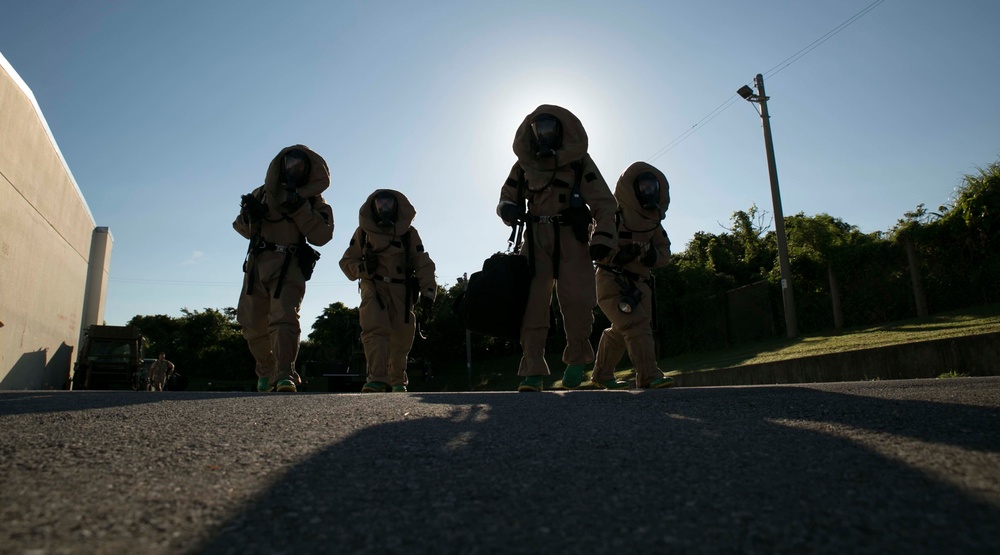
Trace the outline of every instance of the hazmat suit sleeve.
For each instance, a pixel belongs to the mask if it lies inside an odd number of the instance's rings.
[[[600,172],[588,154],[584,160],[584,168],[581,180],[581,192],[589,207],[596,226],[590,244],[594,245],[601,244],[613,249],[617,248],[618,243],[617,228],[615,220],[615,214],[618,209],[618,203]]]
[[[419,286],[420,295],[434,300],[437,292],[437,286],[435,276],[435,265],[425,249],[419,234],[415,228],[411,227],[409,231],[411,235],[410,240],[410,262],[414,270]]]
[[[314,245],[321,246],[330,241],[333,234],[334,226],[332,209],[321,194],[317,194],[308,202],[304,202],[298,209],[288,214],[300,231],[306,238],[308,242]]]
[[[647,248],[656,251],[656,258],[654,264],[649,268],[658,268],[668,264],[671,257],[671,243],[665,230],[661,228],[654,232],[650,239],[650,243]]]
[[[521,176],[519,163],[515,163],[512,168],[502,188],[498,205],[496,211],[498,216],[503,220],[502,209],[504,205],[516,205],[520,202],[518,187]],[[509,226],[514,224],[504,219],[504,223]]]
[[[233,227],[240,235],[246,239],[250,239],[250,224],[243,221],[242,215],[238,215],[233,223]]]
[[[251,239],[251,224],[244,220],[242,210],[237,216],[233,223],[233,228],[242,236],[247,239]],[[258,187],[251,192],[250,194],[256,197],[260,197],[262,187]]]
[[[362,230],[359,226],[354,233],[348,247],[341,258],[339,264],[343,272],[348,279],[352,281],[356,281],[366,274],[363,261],[364,254],[362,241],[361,238]]]

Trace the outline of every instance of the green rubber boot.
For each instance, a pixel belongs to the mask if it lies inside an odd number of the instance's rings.
[[[572,364],[567,366],[562,379],[562,386],[568,389],[574,389],[580,386],[583,381],[584,366],[579,364]]]
[[[385,392],[389,392],[389,385],[383,382],[375,381],[364,383],[361,391],[362,393]]]
[[[274,390],[274,387],[269,384],[269,378],[259,378],[257,384],[257,392],[270,392]]]
[[[596,381],[592,382],[594,386],[600,389],[616,390],[623,389],[629,389],[631,385],[627,382],[618,380],[613,378],[602,382],[598,382]]]
[[[276,383],[276,391],[278,392],[293,393],[298,391],[296,385],[292,380],[285,379],[281,380]]]
[[[543,380],[542,376],[528,376],[518,385],[518,392],[541,392],[543,389]]]
[[[674,385],[674,381],[672,377],[663,376],[654,380],[648,384],[643,386],[644,388],[653,389],[657,389],[670,387]]]
[[[408,391],[406,386],[404,385],[393,385],[391,389],[392,392],[406,392]]]

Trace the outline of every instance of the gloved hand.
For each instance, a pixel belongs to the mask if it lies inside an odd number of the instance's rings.
[[[434,301],[428,296],[421,295],[419,300],[421,308],[425,313],[429,313]]]
[[[513,203],[504,203],[500,208],[500,215],[502,219],[507,225],[512,226],[522,219],[525,216],[524,207]]]
[[[267,206],[260,202],[257,198],[249,194],[241,196],[241,210],[240,215],[245,223],[255,223],[261,220],[267,213]]]
[[[286,200],[280,204],[281,208],[284,213],[290,213],[296,211],[305,202],[305,198],[301,197],[295,190],[291,191],[287,191]]]
[[[653,267],[658,259],[658,255],[656,250],[650,246],[645,254],[641,257],[640,262],[647,267]]]
[[[370,252],[366,252],[363,257],[363,265],[366,272],[370,275],[374,275],[376,272],[378,264],[377,256]]]
[[[641,248],[639,244],[635,243],[630,243],[621,247],[612,260],[612,263],[620,266],[624,266],[639,256]]]
[[[610,253],[612,249],[609,246],[601,244],[591,244],[589,247],[589,253],[592,260],[600,260],[606,258]]]

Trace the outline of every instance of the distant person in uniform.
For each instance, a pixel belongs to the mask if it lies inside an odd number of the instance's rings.
[[[666,265],[671,258],[671,242],[661,224],[670,202],[668,181],[661,171],[646,162],[635,162],[619,177],[614,193],[619,205],[618,242],[612,254],[597,263],[596,279],[598,304],[612,324],[602,333],[591,380],[595,387],[609,389],[626,389],[630,384],[616,379],[614,369],[626,351],[635,367],[637,387],[657,389],[672,386],[674,381],[657,367],[652,322],[654,309],[651,270]]]
[[[506,225],[513,226],[525,221],[526,237],[520,252],[528,258],[533,274],[530,284],[527,305],[520,332],[520,341],[523,353],[518,372],[523,379],[517,390],[523,392],[537,392],[543,390],[543,377],[551,374],[544,356],[549,324],[549,308],[554,287],[563,317],[566,339],[562,360],[566,365],[562,380],[563,387],[572,389],[581,385],[585,365],[594,360],[594,352],[589,340],[596,301],[593,260],[605,258],[617,243],[615,215],[618,208],[615,198],[588,152],[588,137],[580,120],[566,109],[552,105],[542,105],[526,117],[517,129],[512,148],[517,158],[501,190],[497,213]]]
[[[166,380],[174,374],[175,369],[175,365],[165,358],[165,353],[160,352],[156,360],[151,365],[149,371],[149,383],[151,391],[163,391]]]
[[[435,265],[426,251],[417,230],[410,225],[416,214],[415,208],[403,194],[395,190],[381,189],[370,194],[359,210],[359,225],[340,261],[340,267],[349,280],[358,280],[361,297],[359,312],[362,342],[367,364],[367,380],[361,392],[406,392],[408,380],[406,371],[408,356],[414,340],[416,320],[413,308],[416,303],[423,304],[422,310],[428,310],[436,297]]]
[[[308,244],[320,246],[330,241],[334,231],[333,210],[320,194],[330,186],[330,170],[322,157],[304,145],[294,145],[281,150],[269,164],[263,185],[242,197],[241,210],[233,224],[235,230],[250,241],[244,268],[243,290],[237,308],[237,319],[256,363],[257,387],[258,392],[295,392],[301,380],[295,369],[301,331],[299,313],[308,280],[320,255]]]

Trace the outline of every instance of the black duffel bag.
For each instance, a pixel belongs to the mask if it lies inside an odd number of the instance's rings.
[[[452,309],[469,331],[489,336],[510,339],[516,341],[520,339],[520,330],[527,303],[531,277],[527,257],[517,254],[496,253],[485,261],[481,271],[473,273],[469,278],[466,290],[458,295]]]

